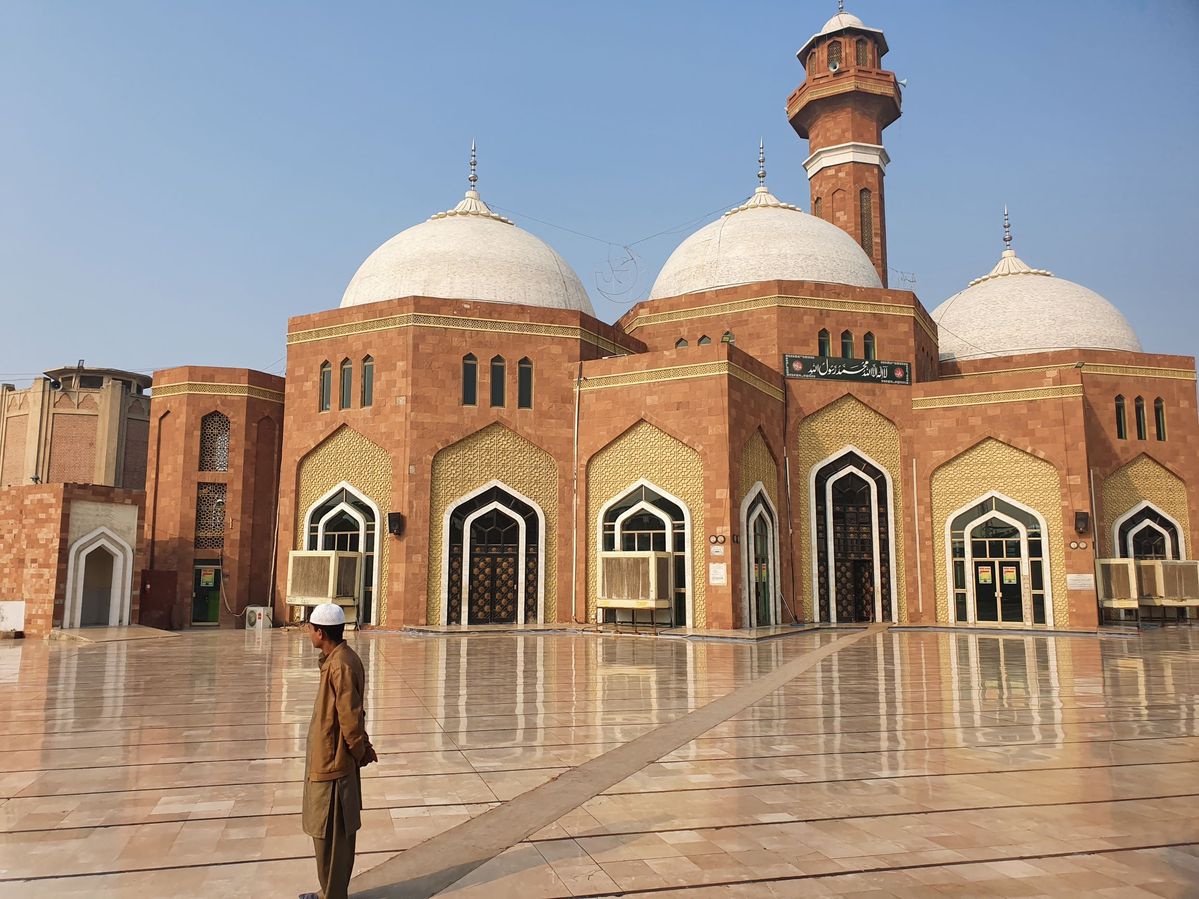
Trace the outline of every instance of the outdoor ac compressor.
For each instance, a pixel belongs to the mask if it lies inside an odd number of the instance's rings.
[[[265,629],[269,629],[273,626],[272,621],[272,611],[270,607],[256,606],[248,606],[245,611],[245,625],[247,629],[253,628],[261,630]]]

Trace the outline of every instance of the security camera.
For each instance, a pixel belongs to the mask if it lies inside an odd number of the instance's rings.
[[[57,379],[50,379],[49,385],[52,390],[60,390],[62,387],[62,383]]]

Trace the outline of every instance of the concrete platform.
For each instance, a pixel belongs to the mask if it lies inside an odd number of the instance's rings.
[[[179,637],[181,632],[163,630],[140,625],[128,625],[116,627],[95,627],[64,629],[56,628],[48,635],[48,639],[65,640],[87,643],[106,643],[145,640],[166,637]]]

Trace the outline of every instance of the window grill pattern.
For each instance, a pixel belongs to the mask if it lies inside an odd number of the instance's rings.
[[[842,60],[842,45],[840,41],[833,41],[829,43],[827,51],[828,57],[828,62],[830,67],[834,65],[840,67]]]
[[[200,435],[199,470],[204,471],[222,472],[228,470],[230,434],[230,423],[228,417],[219,412],[212,412],[203,416],[201,420]]]
[[[869,63],[868,52],[868,43],[864,38],[859,38],[856,42],[856,65],[866,67]]]
[[[1130,558],[1129,545],[1131,536],[1133,558],[1142,559],[1180,559],[1180,545],[1178,529],[1173,521],[1151,506],[1147,506],[1120,525],[1117,536],[1117,555],[1122,558]]]
[[[822,198],[818,197],[814,199],[813,208],[813,214],[819,218],[823,218],[823,209]]]
[[[225,504],[227,485],[223,483],[208,483],[202,482],[197,485],[196,510],[194,536],[194,546],[198,549],[223,549]]]
[[[870,189],[862,189],[859,193],[860,238],[862,247],[868,254],[873,255],[874,245],[874,240],[872,206],[872,195]]]

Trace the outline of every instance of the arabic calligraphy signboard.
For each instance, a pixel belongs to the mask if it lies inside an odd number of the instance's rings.
[[[889,361],[852,359],[836,357],[814,356],[785,354],[783,358],[785,377],[812,380],[834,380],[911,385],[911,367],[909,363]]]

